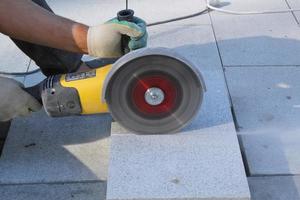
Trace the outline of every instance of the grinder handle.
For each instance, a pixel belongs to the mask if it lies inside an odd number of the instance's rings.
[[[124,9],[126,10],[122,10],[117,13],[117,17],[119,21],[124,21],[133,22],[134,12],[133,10],[129,9]],[[121,45],[123,53],[124,54],[126,54],[130,52],[129,46],[128,46],[130,39],[130,37],[126,35],[123,35],[121,39]]]

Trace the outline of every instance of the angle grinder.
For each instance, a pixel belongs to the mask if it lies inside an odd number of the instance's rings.
[[[158,134],[175,133],[189,123],[197,113],[199,111],[206,88],[201,74],[193,64],[183,57],[170,49],[164,48],[145,48],[129,52],[128,43],[130,39],[125,36],[121,39],[125,55],[116,60],[110,59],[97,61],[95,67],[89,71],[50,76],[48,77],[38,85],[24,89],[41,101],[46,112],[49,116],[58,117],[77,115],[85,115],[105,113],[110,113],[115,120],[128,130],[138,134]],[[134,11],[126,9],[118,13],[119,20],[132,20]]]

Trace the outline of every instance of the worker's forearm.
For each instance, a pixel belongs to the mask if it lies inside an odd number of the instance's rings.
[[[30,42],[55,48],[57,48],[80,53],[87,53],[87,32],[88,28],[87,26],[56,15],[42,8],[35,4],[30,0],[0,0],[0,32],[14,38]]]

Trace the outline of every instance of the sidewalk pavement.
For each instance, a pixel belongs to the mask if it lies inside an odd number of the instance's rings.
[[[219,62],[223,68],[234,113],[244,159],[244,164],[248,172],[251,192],[253,200],[271,200],[300,199],[299,188],[300,159],[299,104],[299,74],[300,58],[297,54],[300,50],[300,31],[299,26],[300,12],[294,12],[270,14],[239,16],[213,12],[202,16],[150,29],[150,42],[164,33],[182,32],[179,38],[163,38],[170,41],[161,44],[171,48],[179,41],[187,44],[179,50],[184,52],[196,45],[201,45],[201,50],[188,52],[200,56],[207,68],[205,76],[213,76],[214,63]],[[1,183],[0,192],[7,199],[30,199],[32,192],[38,196],[49,195],[49,199],[54,199],[64,198],[75,193],[75,199],[98,199],[105,196],[105,182],[94,179],[89,179],[79,173],[79,177],[85,177],[84,183],[71,183],[66,180],[65,184],[54,181],[48,184],[37,184],[33,182],[29,184]],[[123,9],[125,2],[120,0],[105,1],[88,0],[84,2],[67,0],[66,1],[48,0],[53,10],[59,14],[91,25],[100,23],[112,17],[118,10]],[[198,0],[176,1],[167,0],[163,1],[137,0],[131,0],[129,6],[135,10],[138,16],[145,18],[149,22],[185,15],[202,9],[206,6],[203,1]],[[0,70],[17,72],[35,69],[36,65],[23,55],[5,36],[0,35]],[[300,8],[300,2],[296,0],[232,0],[223,8],[237,10],[265,10],[295,8]],[[37,134],[30,135],[26,129],[22,132],[20,140],[36,137],[46,123],[50,126],[55,126],[59,123],[38,115],[28,119],[20,119],[13,125],[24,129],[23,123],[32,125],[31,130]],[[85,130],[91,137],[101,141],[97,144],[90,144],[91,140],[78,145],[86,149],[103,147],[109,143],[109,139],[100,135],[109,135],[109,122],[100,128],[105,131],[96,132],[94,127],[86,125]],[[57,152],[64,152],[65,157],[70,157],[75,162],[81,158],[77,150],[65,146],[65,142]],[[40,74],[36,74],[25,77],[17,77],[21,81],[25,81],[26,85],[34,84],[43,78]],[[60,146],[57,144],[48,149],[38,150],[41,156],[45,156],[44,152]],[[47,144],[51,144],[50,136],[46,134],[42,140]],[[193,44],[195,35],[201,33],[198,44]],[[216,45],[218,52],[209,51],[211,45]],[[74,138],[75,144],[85,135],[79,134],[78,138]],[[36,120],[40,123],[38,128],[34,131]],[[213,37],[214,41],[208,42],[204,39]],[[107,159],[108,152],[100,158]],[[41,171],[33,177],[40,178]],[[76,122],[81,123],[81,119],[73,118]],[[20,196],[13,196],[15,189]],[[100,170],[100,164],[96,164],[96,169]],[[67,120],[61,120],[67,124],[71,122]],[[56,151],[49,151],[46,156]],[[86,172],[93,171],[86,167]],[[40,149],[39,145],[32,148]],[[219,89],[217,84],[213,89]],[[206,119],[208,122],[215,119]],[[22,160],[20,165],[27,160]],[[33,151],[30,147],[27,151]],[[14,152],[13,156],[19,156]],[[215,118],[220,116],[216,113]]]

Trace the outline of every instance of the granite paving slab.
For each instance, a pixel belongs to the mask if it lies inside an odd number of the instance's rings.
[[[231,67],[226,69],[226,76],[239,128],[239,133],[241,137],[249,169],[251,175],[263,175],[300,174],[300,147],[298,143],[300,139],[299,126],[300,123],[299,118],[300,112],[299,108],[300,102],[299,92],[300,68],[296,67],[239,67]]]
[[[49,200],[54,200],[52,199],[59,200],[104,200],[106,193],[106,182],[94,182],[90,183],[76,183],[54,184],[37,184],[15,185],[0,185],[0,194],[1,200],[12,200],[10,199],[19,200],[42,200],[40,199]]]
[[[233,123],[229,123],[204,129],[182,132],[178,134],[170,135],[137,135],[124,131],[115,123],[112,131],[109,170],[107,190],[107,200],[128,200],[132,199],[149,200],[169,200],[173,199],[210,200],[224,199],[239,200],[250,200],[249,190],[236,136]]]
[[[300,2],[297,0],[287,0],[289,6],[293,9],[300,9]]]
[[[17,47],[7,36],[0,33],[0,59],[1,57],[0,64],[0,71],[9,72],[25,72],[27,71],[30,59],[20,50]]]
[[[24,83],[25,87],[30,87],[35,85],[39,83],[45,79],[47,77],[40,71],[37,72],[29,75],[27,75],[24,79]],[[36,62],[32,61],[31,62],[29,66],[28,71],[32,71],[38,69],[38,66],[34,63]]]
[[[76,117],[54,118],[49,118],[42,110],[27,118],[19,118],[13,121],[0,160],[0,184],[38,183],[65,182],[96,181],[105,181],[107,176],[108,154],[108,148],[111,119],[109,115]]]
[[[252,177],[248,178],[252,199],[253,200],[299,200],[300,198],[300,180],[299,176],[267,176],[265,177]]]
[[[287,2],[291,9],[300,9],[300,1],[296,0],[287,0]],[[300,21],[300,11],[296,11],[294,12],[293,12],[297,22],[298,22],[299,25]]]
[[[220,52],[224,66],[273,65],[273,66],[290,65],[300,65],[300,60],[298,56],[294,56],[292,52],[299,52],[300,48],[300,29],[292,14],[293,13],[283,13],[256,15],[248,15],[244,16],[236,15],[232,15],[215,12],[211,12],[212,19],[215,32],[219,47]],[[270,10],[287,9],[287,3],[283,0],[277,0],[273,1],[269,0],[263,1],[255,1],[245,0],[247,1],[234,0],[228,5],[222,8],[241,11],[254,10]]]
[[[106,0],[102,1],[92,0],[86,0],[84,4],[79,0],[69,0],[65,1],[53,0],[48,0],[49,4],[54,11],[58,14],[87,24],[92,25],[100,24],[116,16],[117,12],[125,8],[125,0]],[[137,0],[130,0],[129,3],[129,8],[134,10],[137,16],[144,18],[146,22],[150,23],[155,21],[159,21],[186,15],[201,11],[205,8],[205,2],[197,0],[176,1],[168,0],[162,1],[156,0],[152,1],[148,0],[141,1]],[[208,15],[204,15],[204,16],[196,18],[194,21],[190,20],[186,20],[179,22],[175,22],[178,24],[190,24],[196,22],[200,24],[210,24]],[[168,8],[172,5],[172,9]]]

